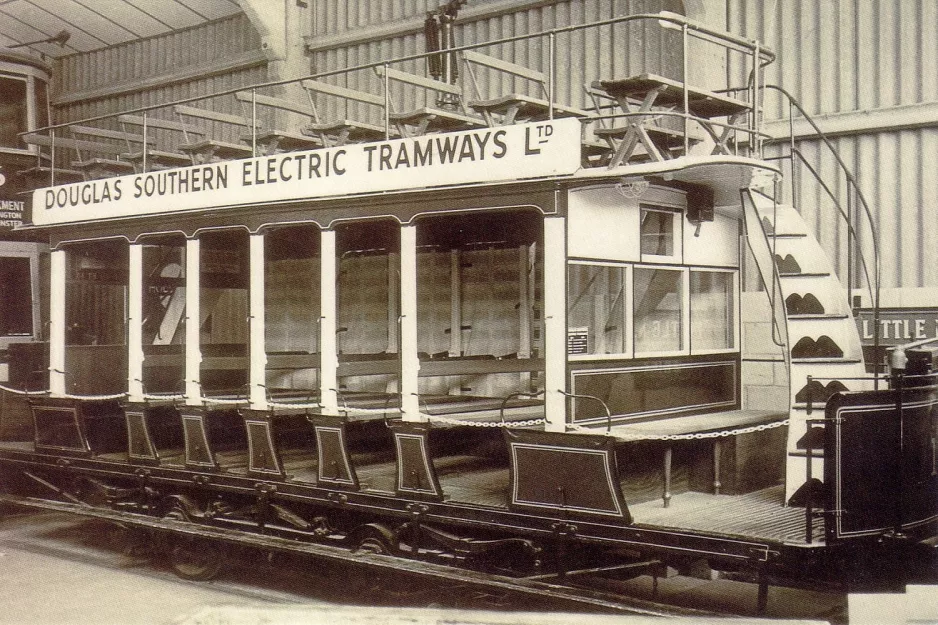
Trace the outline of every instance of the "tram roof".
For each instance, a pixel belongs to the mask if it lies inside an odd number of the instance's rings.
[[[192,27],[236,14],[242,11],[237,0],[137,0],[56,0],[52,2],[40,2],[36,0],[8,0],[0,4],[0,47],[20,45],[53,38],[64,30],[70,34],[62,46],[55,42],[42,42],[27,47],[45,56],[53,59]]]

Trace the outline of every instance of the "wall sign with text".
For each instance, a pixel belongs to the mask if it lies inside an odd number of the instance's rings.
[[[885,346],[897,345],[927,339],[938,338],[938,308],[916,309],[880,309],[878,324],[879,328],[879,344]],[[856,320],[862,344],[867,345],[873,345],[875,328],[873,311],[868,309],[856,310]]]

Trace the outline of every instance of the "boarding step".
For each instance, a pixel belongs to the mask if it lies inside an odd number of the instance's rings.
[[[835,313],[789,313],[789,321],[837,321],[850,318],[850,315]]]
[[[790,238],[805,238],[809,235],[806,232],[788,231],[781,229],[777,230],[771,218],[767,216],[763,216],[761,219],[762,227],[765,233],[768,237],[777,239]]]
[[[813,281],[795,280],[785,283],[786,288],[785,307],[790,320],[793,315],[832,315],[851,316],[852,312],[848,309],[845,295],[839,282],[832,276],[827,276]]]

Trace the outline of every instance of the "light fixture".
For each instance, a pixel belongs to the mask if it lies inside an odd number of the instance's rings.
[[[627,199],[636,199],[642,196],[647,190],[649,186],[649,181],[643,178],[630,178],[624,177],[614,186],[618,193]]]
[[[43,43],[58,43],[62,48],[71,37],[70,32],[64,29],[55,35],[42,39],[30,42],[25,42],[7,46],[10,49],[31,46]]]

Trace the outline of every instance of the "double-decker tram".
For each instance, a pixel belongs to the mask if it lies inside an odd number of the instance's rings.
[[[37,148],[24,141],[23,134],[49,125],[48,83],[51,69],[42,60],[16,50],[0,48],[0,386],[16,388],[20,391],[46,389],[49,382],[45,379],[44,346],[46,316],[43,304],[47,293],[43,277],[47,272],[48,248],[42,235],[15,230],[29,219],[32,190],[47,183],[48,162],[43,159]],[[26,415],[25,406],[9,393],[0,390],[0,413]],[[0,419],[0,436],[16,436],[14,430],[21,429],[27,420],[20,418]]]
[[[302,132],[280,129],[298,114],[264,85],[87,120],[83,127],[121,123],[145,129],[137,152],[90,160],[82,180],[35,190],[30,231],[49,237],[49,389],[28,395],[32,422],[25,435],[0,441],[0,477],[5,501],[95,515],[173,535],[336,553],[378,552],[413,569],[470,571],[530,588],[590,585],[586,580],[699,569],[736,572],[756,582],[763,607],[770,582],[849,582],[886,573],[884,562],[923,550],[937,519],[934,387],[926,376],[935,362],[926,346],[911,347],[889,376],[867,373],[851,311],[833,265],[794,207],[781,201],[780,161],[763,157],[761,71],[773,55],[758,45],[663,12],[564,28],[512,40],[530,43],[636,28],[657,32],[683,54],[664,55],[658,68],[612,63],[597,76],[557,77],[578,67],[544,42],[543,66],[506,59],[499,41],[447,51],[472,89],[422,76],[420,55],[313,76],[301,82],[317,104]],[[171,550],[179,573],[210,578],[222,563],[219,550],[178,539]],[[722,60],[730,84],[699,86],[689,80],[692,57]],[[244,126],[223,130],[243,104],[249,112]]]

